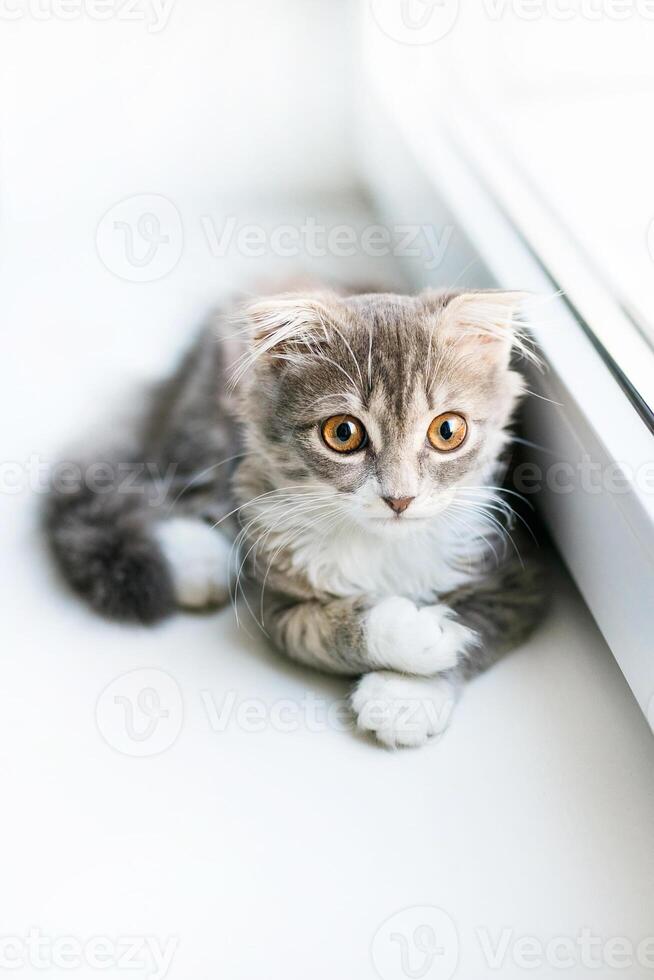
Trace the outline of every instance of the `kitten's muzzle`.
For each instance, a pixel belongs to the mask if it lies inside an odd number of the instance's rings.
[[[408,497],[403,497],[399,498],[391,497],[382,497],[384,501],[394,512],[398,516],[404,512],[415,498],[416,497],[410,496]]]

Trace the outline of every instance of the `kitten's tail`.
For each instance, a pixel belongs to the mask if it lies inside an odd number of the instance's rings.
[[[44,514],[46,535],[56,563],[71,587],[98,612],[110,618],[147,624],[159,621],[172,612],[175,606],[172,578],[165,558],[152,533],[153,519],[156,509],[148,504],[148,488],[144,486],[129,494],[115,487],[105,488],[100,492],[81,486],[51,488]]]

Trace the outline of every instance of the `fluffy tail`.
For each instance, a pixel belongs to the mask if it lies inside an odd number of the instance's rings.
[[[59,568],[74,590],[98,612],[110,618],[147,624],[159,621],[172,612],[175,606],[172,579],[167,563],[151,531],[153,514],[143,495],[122,493],[115,488],[96,492],[86,487],[51,490],[45,510],[45,529],[52,553]]]

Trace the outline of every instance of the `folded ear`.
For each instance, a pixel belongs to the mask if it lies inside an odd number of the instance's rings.
[[[443,308],[438,329],[439,337],[447,343],[454,344],[466,353],[507,365],[513,348],[530,355],[516,319],[521,305],[528,296],[526,292],[510,291],[481,291],[461,294],[452,298]]]
[[[297,294],[285,294],[251,303],[244,309],[245,317],[250,325],[252,346],[258,349],[260,353],[281,349],[305,340],[310,342],[321,336],[326,337],[326,327],[328,316],[326,305],[316,296]]]
[[[247,349],[235,367],[231,380],[234,386],[257,360],[263,358],[278,363],[299,360],[302,356],[315,351],[329,342],[328,326],[330,319],[327,305],[330,298],[326,296],[295,294],[285,294],[251,302],[241,310],[239,317],[248,340]]]

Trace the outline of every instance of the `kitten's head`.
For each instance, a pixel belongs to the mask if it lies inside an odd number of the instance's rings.
[[[266,487],[316,491],[355,522],[382,533],[398,533],[437,519],[452,502],[459,487],[486,484],[509,437],[506,429],[523,386],[522,377],[510,367],[512,349],[520,344],[513,319],[523,295],[515,292],[425,292],[417,297],[382,294],[342,297],[327,293],[285,295],[253,303],[243,312],[251,346],[236,367],[234,378],[239,394],[240,414],[245,425],[249,468],[256,467]]]

